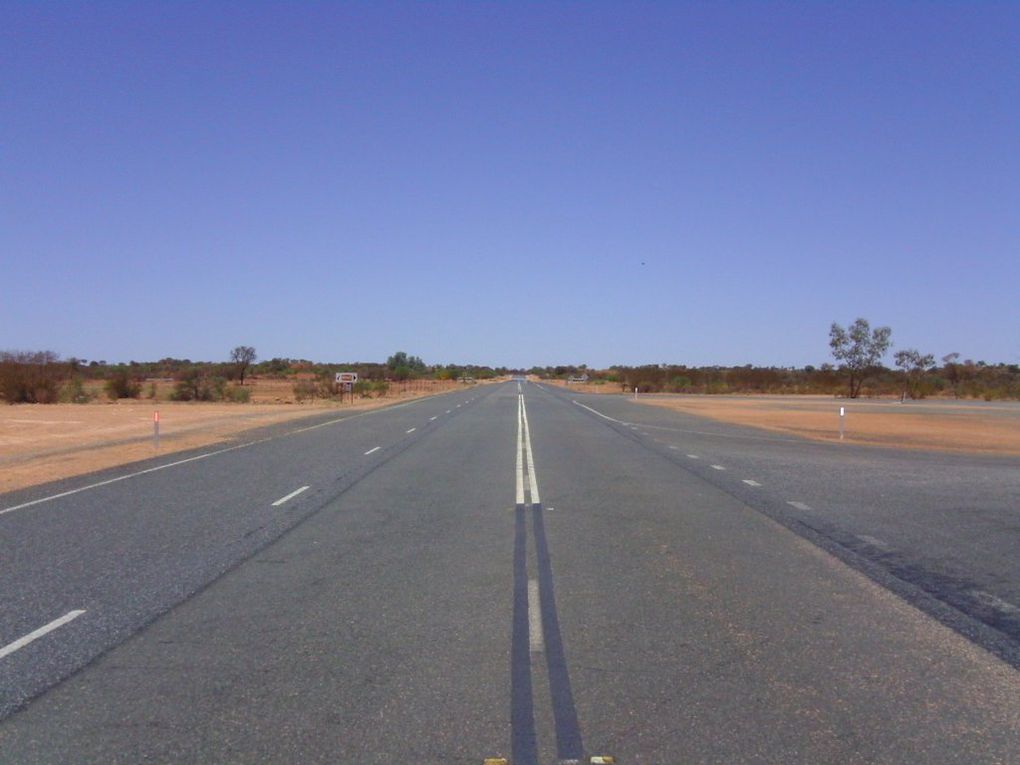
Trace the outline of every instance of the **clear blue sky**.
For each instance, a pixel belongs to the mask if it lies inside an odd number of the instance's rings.
[[[379,361],[400,348],[432,362],[520,365],[559,363],[816,364],[828,360],[827,327],[862,316],[893,328],[893,345],[996,362],[1020,363],[1020,3],[278,3],[11,3],[0,5],[0,349],[47,349],[92,360],[224,359],[235,344],[255,345],[260,357]]]

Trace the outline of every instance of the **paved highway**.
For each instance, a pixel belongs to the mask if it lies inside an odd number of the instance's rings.
[[[503,757],[515,765],[544,765],[612,756],[619,763],[748,762],[1011,762],[1020,752],[1020,574],[1015,553],[1020,532],[1020,462],[825,445],[725,425],[612,397],[582,396],[540,385],[514,382],[453,393],[359,415],[325,417],[266,430],[230,447],[180,455],[0,497],[0,762],[239,762],[476,763]]]

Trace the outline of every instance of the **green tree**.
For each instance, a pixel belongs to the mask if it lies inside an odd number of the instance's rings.
[[[915,349],[903,349],[895,353],[894,362],[903,372],[904,383],[903,396],[909,395],[912,399],[920,396],[920,385],[927,372],[933,367],[935,362],[932,354],[922,355]]]
[[[868,321],[859,317],[849,328],[845,329],[834,321],[830,329],[830,347],[834,358],[841,363],[849,377],[849,398],[857,398],[863,382],[869,370],[878,365],[890,346],[891,329],[887,327],[879,327],[872,330]]]
[[[386,365],[393,376],[402,380],[422,374],[426,371],[427,366],[421,358],[417,356],[409,356],[405,351],[398,351],[387,359]]]

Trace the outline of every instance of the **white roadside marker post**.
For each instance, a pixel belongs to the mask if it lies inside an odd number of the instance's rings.
[[[841,441],[844,439],[845,423],[845,407],[841,405],[839,412],[839,437]]]
[[[159,413],[157,409],[153,414],[154,436],[154,448],[158,451],[160,443],[159,418]]]

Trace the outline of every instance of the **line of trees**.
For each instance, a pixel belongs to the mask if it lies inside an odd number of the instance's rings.
[[[533,367],[526,372],[544,379],[566,380],[587,373],[590,384],[627,392],[637,389],[643,393],[729,394],[813,394],[848,396],[848,373],[829,362],[819,366],[790,367],[720,366],[695,366],[663,364],[633,366],[619,365],[603,370],[592,370],[583,365]],[[916,398],[931,396],[949,396],[990,400],[999,399],[1020,399],[1020,366],[956,360],[926,369],[923,375],[915,374],[907,384],[903,372],[880,365],[868,369],[858,392],[858,396],[902,396],[907,385],[907,395]]]
[[[1020,365],[992,364],[965,359],[957,352],[946,354],[937,365],[934,355],[907,348],[896,351],[893,370],[881,362],[892,345],[889,327],[872,328],[863,318],[845,328],[834,322],[830,328],[829,343],[835,364],[824,363],[817,367],[691,366],[676,364],[616,366],[606,370],[591,370],[585,364],[533,367],[529,370],[470,365],[429,365],[417,356],[398,350],[384,362],[321,363],[303,359],[277,358],[259,361],[254,346],[238,346],[230,351],[228,362],[198,362],[168,357],[155,361],[118,364],[74,358],[62,360],[53,352],[0,351],[0,399],[10,403],[84,402],[92,398],[83,382],[102,381],[106,395],[112,399],[140,397],[147,381],[150,396],[156,395],[153,380],[173,380],[175,400],[249,400],[250,393],[243,381],[252,377],[293,380],[296,394],[312,396],[332,389],[336,370],[357,371],[360,385],[356,393],[382,395],[392,382],[404,384],[417,380],[484,379],[526,372],[543,378],[565,380],[588,375],[591,384],[616,386],[625,391],[721,394],[730,393],[806,393],[855,396],[894,395],[915,398],[936,395],[989,399],[1020,398]]]
[[[259,362],[255,347],[240,345],[229,351],[227,362],[206,362],[166,357],[156,361],[119,363],[73,358],[63,360],[54,352],[0,351],[0,399],[8,403],[48,403],[65,402],[84,403],[94,398],[95,383],[100,382],[109,399],[155,397],[155,381],[174,381],[171,399],[183,401],[249,401],[251,392],[244,382],[253,376],[281,380],[293,380],[297,397],[319,397],[333,390],[335,372],[339,370],[358,372],[359,384],[355,393],[384,395],[391,381],[409,385],[418,380],[488,379],[509,374],[509,368],[471,365],[428,365],[419,357],[398,350],[384,362],[315,362],[310,360],[277,357]]]

